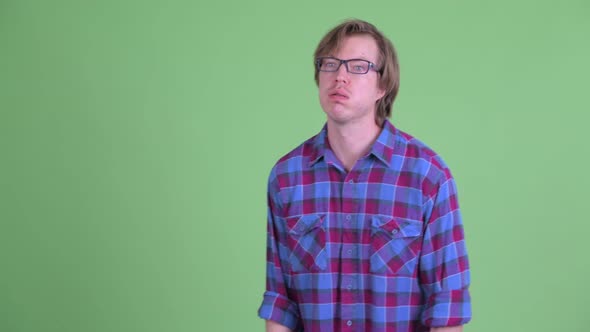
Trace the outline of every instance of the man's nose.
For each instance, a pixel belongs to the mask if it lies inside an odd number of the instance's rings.
[[[349,74],[345,63],[342,63],[338,69],[336,73],[336,82],[348,83],[349,79]]]

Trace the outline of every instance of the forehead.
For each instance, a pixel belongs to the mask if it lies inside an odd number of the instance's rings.
[[[343,59],[349,59],[356,58],[365,59],[375,63],[378,60],[379,50],[376,42],[372,36],[362,34],[364,35],[355,35],[344,37],[340,42],[337,48],[332,51],[330,55]]]

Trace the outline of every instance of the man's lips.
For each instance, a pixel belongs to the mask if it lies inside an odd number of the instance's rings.
[[[345,91],[340,89],[332,91],[329,95],[331,97],[329,98],[340,100],[348,99],[349,97],[348,93]]]

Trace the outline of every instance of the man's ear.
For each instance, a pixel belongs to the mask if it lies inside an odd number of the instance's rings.
[[[377,95],[378,99],[377,97],[376,102],[383,98],[385,94],[385,89],[379,89]]]

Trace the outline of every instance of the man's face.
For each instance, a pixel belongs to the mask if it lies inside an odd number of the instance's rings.
[[[383,97],[384,91],[378,87],[379,75],[376,71],[372,70],[365,74],[355,74],[347,72],[346,67],[343,63],[336,72],[319,72],[319,97],[321,105],[329,120],[338,124],[357,123],[375,123],[375,117],[376,101]],[[379,54],[377,44],[371,36],[365,35],[356,35],[345,38],[342,42],[340,48],[336,53],[328,55],[342,60],[361,59],[377,64]]]

